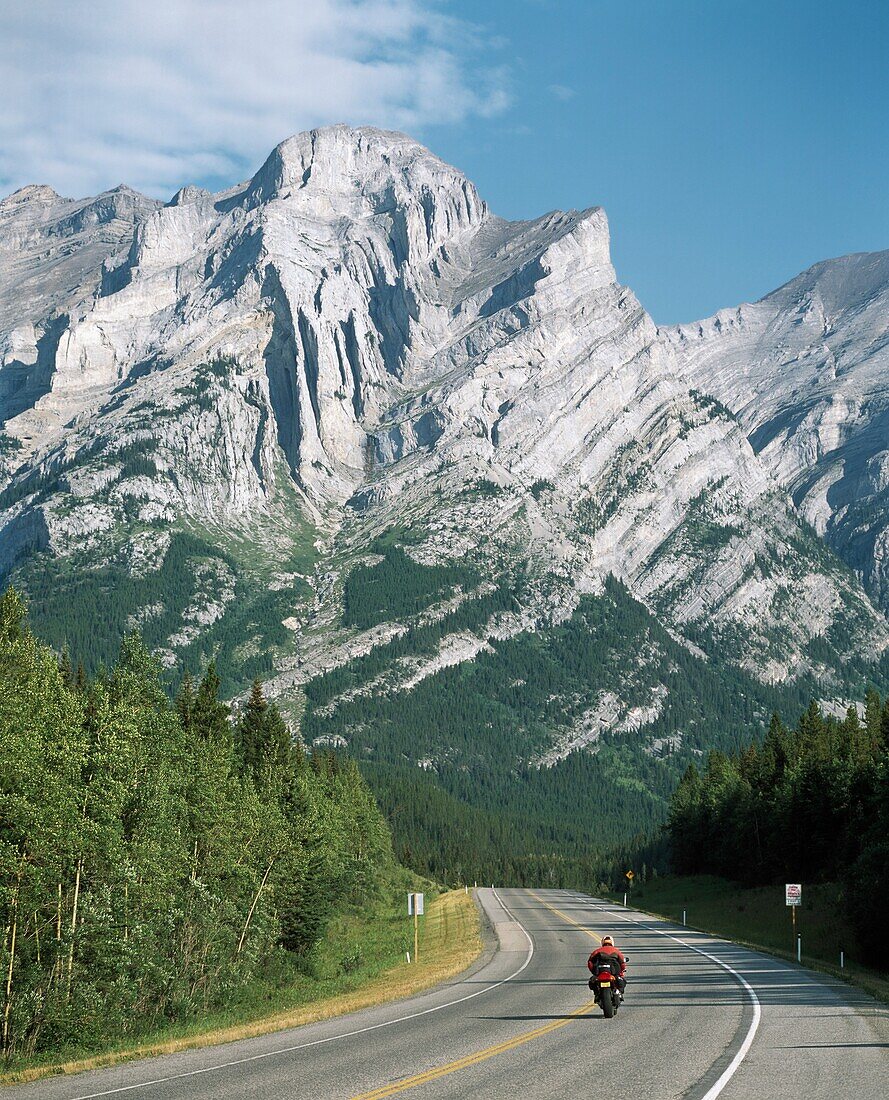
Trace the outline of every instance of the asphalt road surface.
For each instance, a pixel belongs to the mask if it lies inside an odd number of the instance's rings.
[[[567,891],[479,890],[499,945],[469,974],[413,999],[269,1036],[9,1088],[11,1100],[88,1100],[109,1096],[138,1100],[366,1100],[399,1095],[418,1100],[453,1098],[569,1098],[592,1095],[631,1100],[777,1098],[784,1100],[885,1100],[889,1095],[889,1013],[872,999],[824,976],[639,913]],[[585,963],[589,950],[608,932],[630,957],[627,999],[614,1020],[604,1019],[587,989]]]

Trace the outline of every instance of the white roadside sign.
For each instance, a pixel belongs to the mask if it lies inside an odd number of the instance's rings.
[[[785,888],[786,906],[801,906],[802,884],[786,884]]]
[[[408,916],[417,916],[424,915],[424,893],[408,893]]]

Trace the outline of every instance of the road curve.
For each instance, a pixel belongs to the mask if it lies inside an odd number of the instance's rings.
[[[552,1100],[600,1091],[629,1100],[780,1098],[882,1100],[889,1094],[889,1013],[872,999],[826,977],[623,907],[567,891],[481,890],[478,897],[499,937],[499,949],[467,975],[418,997],[317,1024],[231,1044],[135,1062],[103,1070],[11,1087],[12,1100],[94,1100],[106,1096],[137,1100],[375,1100],[394,1095],[427,1100],[467,1097]],[[584,975],[587,952],[607,931],[630,956],[628,997],[615,1020],[605,1020],[591,1002]]]

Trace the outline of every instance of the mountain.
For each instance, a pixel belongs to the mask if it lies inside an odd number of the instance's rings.
[[[757,303],[723,311],[705,321],[664,331],[686,379],[722,400],[740,420],[753,447],[800,512],[859,577],[876,605],[889,611],[889,251],[847,256],[819,263]]]
[[[657,823],[683,762],[814,693],[832,698],[881,673],[889,626],[834,542],[825,539],[733,396],[708,380],[704,336],[659,331],[610,266],[608,222],[600,207],[509,223],[492,214],[466,177],[402,134],[339,126],[297,135],[279,146],[250,181],[217,195],[186,187],[164,206],[121,189],[82,203],[60,199],[46,188],[25,188],[0,204],[0,387],[6,472],[1,495],[0,567],[27,592],[38,630],[93,665],[110,659],[124,631],[137,627],[173,673],[213,655],[231,692],[261,674],[307,740],[348,747],[392,804],[429,806],[428,851],[459,822],[507,859],[521,834],[521,851],[584,849],[590,826],[567,838],[565,822],[583,804],[586,821],[602,820],[602,780],[616,785],[609,840]],[[724,375],[744,374],[741,353]]]

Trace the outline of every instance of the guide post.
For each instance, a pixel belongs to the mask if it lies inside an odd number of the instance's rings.
[[[408,915],[414,917],[414,952],[413,961],[416,962],[418,958],[418,920],[419,916],[424,914],[424,893],[408,893]]]

